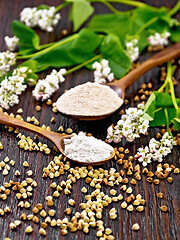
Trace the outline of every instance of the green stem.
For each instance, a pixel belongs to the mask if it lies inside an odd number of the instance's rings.
[[[164,111],[166,119],[166,125],[167,127],[166,128],[168,133],[169,131],[169,118],[167,108],[164,108]]]
[[[100,0],[105,6],[109,8],[112,12],[116,14],[119,13],[121,12],[119,11],[113,7],[110,3],[105,0]]]
[[[136,35],[138,35],[144,30],[152,24],[158,20],[158,17],[155,17],[151,19],[147,22],[140,28],[139,29],[136,33]]]
[[[169,82],[166,86],[165,90],[165,94],[166,92],[168,95],[169,91]]]
[[[147,4],[137,1],[131,0],[106,0],[109,2],[113,2],[127,5],[136,7],[140,7],[147,6]],[[91,2],[100,2],[97,0],[88,0]]]
[[[159,108],[154,111],[155,113],[158,112],[164,108]]]
[[[173,16],[174,15],[179,11],[180,11],[180,0],[178,0],[178,1],[174,7],[168,12],[169,16]]]
[[[71,36],[66,38],[66,39],[61,40],[55,43],[51,46],[47,48],[33,54],[28,55],[24,56],[18,56],[17,59],[24,59],[33,58],[37,56],[45,53],[51,50],[67,43],[73,40],[78,37],[78,34],[75,34]]]
[[[67,75],[75,71],[80,69],[90,63],[101,58],[103,56],[100,54],[86,61],[81,64],[78,65],[73,68],[72,68],[65,73],[64,75]]]
[[[168,62],[167,76],[167,80],[169,84],[171,95],[172,101],[174,106],[176,110],[179,108],[176,100],[175,94],[174,87],[172,79],[173,71],[174,70],[172,66],[172,63],[170,62]]]
[[[147,6],[147,4],[137,1],[131,0],[106,0],[106,2],[113,2],[126,5],[137,7],[140,7]],[[90,2],[101,2],[101,0],[87,0]],[[71,3],[72,3],[72,0],[66,0],[66,2]]]
[[[161,92],[167,85],[167,81],[165,81],[163,85],[158,89],[158,92]]]
[[[52,46],[54,43],[53,41],[52,43],[50,43],[44,44],[39,46],[39,50],[41,50],[48,47]]]
[[[55,10],[56,14],[58,12],[63,8],[71,4],[72,3],[66,2],[64,3],[63,3],[59,5],[56,7],[56,12]]]
[[[168,69],[166,78],[163,85],[158,89],[158,92],[161,92],[165,87],[167,91],[167,89],[169,84],[169,81],[171,81],[172,77],[173,76],[176,69],[176,66],[171,66],[173,65],[169,66],[169,62],[168,65]]]

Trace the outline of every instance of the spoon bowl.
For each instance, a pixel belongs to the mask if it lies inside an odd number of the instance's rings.
[[[157,53],[147,60],[141,64],[135,69],[122,78],[111,83],[107,83],[106,85],[108,86],[116,92],[120,98],[124,100],[125,96],[126,89],[131,85],[145,73],[154,67],[162,64],[176,58],[180,56],[180,42],[177,43]],[[119,109],[120,106],[117,106],[117,108],[107,114],[95,115],[90,116],[90,115],[86,116],[86,115],[78,115],[63,114],[69,117],[71,117],[80,120],[87,121],[91,121],[103,119],[109,116]]]
[[[112,151],[111,155],[110,157],[97,162],[92,162],[90,163],[86,161],[80,161],[68,158],[64,151],[65,147],[64,143],[64,139],[70,139],[73,135],[72,133],[71,135],[65,134],[61,134],[51,131],[45,129],[26,122],[22,120],[19,120],[2,112],[0,112],[0,124],[3,124],[17,128],[23,129],[37,134],[46,138],[55,144],[56,146],[63,155],[72,161],[78,163],[78,164],[89,165],[99,165],[104,163],[112,159],[115,155],[115,151]]]

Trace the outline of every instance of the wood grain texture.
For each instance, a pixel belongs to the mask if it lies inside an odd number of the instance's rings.
[[[120,203],[113,203],[107,208],[103,210],[103,220],[106,227],[110,227],[113,231],[116,240],[175,240],[180,239],[180,179],[179,175],[173,175],[174,183],[170,184],[165,180],[156,186],[147,182],[146,177],[142,175],[142,179],[138,183],[133,191],[134,195],[140,193],[145,199],[147,203],[145,207],[145,211],[141,213],[134,212],[130,213],[124,210],[120,207]],[[38,184],[34,191],[33,197],[29,200],[32,207],[40,202],[46,205],[45,196],[53,194],[50,185],[54,180],[42,179],[43,169],[52,160],[54,155],[57,154],[54,150],[48,156],[42,153],[27,152],[17,147],[18,140],[14,133],[9,133],[1,124],[0,129],[0,140],[4,146],[4,150],[0,152],[0,160],[2,160],[7,156],[15,161],[15,166],[11,168],[10,172],[5,178],[0,171],[0,186],[11,179],[14,181],[21,181],[25,179],[26,175],[26,171],[22,165],[23,161],[28,161],[29,167],[34,173],[33,177]],[[116,123],[119,118],[119,110],[107,119],[94,122],[82,122],[64,117],[60,113],[56,114],[52,113],[51,108],[43,103],[41,112],[35,112],[35,106],[39,104],[33,100],[31,93],[32,89],[28,88],[26,92],[22,94],[19,105],[13,107],[9,112],[15,113],[18,108],[22,107],[24,111],[22,115],[25,120],[27,116],[33,116],[37,117],[41,124],[50,125],[52,130],[57,132],[58,127],[62,125],[66,128],[71,127],[75,132],[82,131],[90,132],[95,136],[99,138],[105,139],[107,127],[112,123]],[[26,210],[22,210],[16,206],[18,202],[15,196],[15,192],[11,191],[6,201],[0,200],[0,209],[8,205],[11,209],[11,213],[0,218],[0,239],[7,237],[14,240],[26,240],[46,239],[51,240],[64,239],[72,240],[76,239],[81,240],[91,240],[96,239],[96,230],[91,228],[89,233],[85,234],[81,231],[74,233],[68,233],[66,237],[61,236],[59,228],[55,227],[47,227],[47,237],[42,237],[38,234],[39,224],[33,224],[34,231],[31,235],[27,235],[24,231],[26,226],[32,223],[25,220],[17,230],[12,231],[9,227],[9,223],[17,219],[24,212],[31,213],[32,209]],[[41,4],[57,5],[61,2],[57,0],[52,1],[48,0],[30,0],[26,1],[20,0],[0,0],[0,45],[1,51],[6,50],[3,38],[7,35],[11,36],[11,22],[15,19],[19,19],[19,12],[26,6],[32,7]],[[79,211],[78,205],[85,200],[84,195],[80,190],[83,186],[87,186],[88,192],[92,192],[92,188],[81,178],[73,187],[72,194],[68,197],[62,192],[59,198],[55,200],[56,217],[61,219],[65,216],[64,211],[68,206],[68,198],[74,198],[77,204],[72,212]],[[70,34],[72,31],[72,25],[68,19],[69,8],[66,8],[61,11],[62,20],[53,33],[46,33],[36,29],[41,38],[41,43],[46,43],[56,41],[62,37],[61,30],[66,28]],[[93,79],[93,73],[83,69],[74,74],[68,75],[58,92],[53,95],[54,102],[65,90]],[[159,67],[157,67],[147,73],[142,77],[127,90],[127,97],[130,101],[131,106],[135,105],[132,98],[136,95],[138,87],[143,83],[151,81],[153,84],[153,90],[158,88],[160,84],[159,77]],[[130,144],[124,141],[122,142],[123,146],[130,149],[131,154],[135,154],[137,147],[141,144],[147,144],[149,139],[155,135],[160,130],[157,128],[152,128],[149,133],[149,137],[144,137]],[[179,162],[180,154],[179,147],[175,147],[172,154],[168,156],[167,161],[179,167]],[[148,0],[144,2],[157,6],[164,5],[171,8],[177,2],[174,0],[166,0],[162,1],[158,0]],[[96,14],[110,12],[107,8],[101,4],[94,4]],[[115,220],[110,220],[108,216],[109,209],[113,207],[117,209],[118,218]],[[121,167],[112,161],[101,166],[105,169],[113,167],[120,171]],[[137,222],[141,225],[139,232],[132,232],[132,225]],[[124,5],[113,4],[116,8],[123,11],[130,8]],[[167,213],[160,212],[160,205],[167,205],[168,209]],[[67,178],[67,173],[54,181],[58,183],[62,180]],[[158,199],[156,195],[159,192],[163,192],[164,196],[163,200]],[[110,188],[103,185],[102,190],[109,195]],[[41,141],[48,144],[53,149],[53,143],[41,138]],[[176,88],[176,95],[180,98],[180,84]],[[19,178],[15,177],[14,172],[18,169],[21,173]],[[56,120],[55,124],[50,123],[50,119],[54,116]],[[39,75],[42,79],[49,71],[46,71]],[[144,54],[141,59],[147,58],[150,54]],[[180,77],[180,69],[176,74],[178,80]],[[150,168],[155,169],[154,163]],[[26,135],[34,136],[33,135],[26,132]]]

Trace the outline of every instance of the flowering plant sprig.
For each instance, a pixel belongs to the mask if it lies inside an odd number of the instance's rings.
[[[150,32],[154,32],[154,26],[156,22],[162,33],[167,28],[173,37],[173,32],[178,32],[171,27],[179,22],[171,18],[173,14],[179,11],[180,4],[179,2],[170,10],[152,7],[146,4],[140,2],[128,0],[118,0],[118,2],[136,7],[131,13],[132,17],[130,22],[129,19],[130,15],[129,11],[122,15],[127,27],[122,26],[120,21],[117,20],[122,13],[112,7],[110,3],[101,2],[114,12],[113,17],[109,14],[106,16],[102,16],[104,21],[96,22],[95,23],[93,28],[93,18],[87,28],[84,28],[80,31],[57,42],[40,45],[40,39],[36,32],[21,22],[17,21],[13,21],[12,28],[14,34],[19,40],[19,51],[17,54],[16,59],[25,59],[36,60],[38,63],[37,73],[50,67],[59,68],[70,67],[74,66],[66,74],[72,72],[85,66],[92,68],[92,63],[98,59],[105,59],[108,61],[113,73],[116,78],[121,78],[128,72],[131,66],[131,61],[134,61],[138,56],[138,55],[148,44],[147,38]],[[91,1],[67,1],[56,7],[50,7],[46,5],[42,5],[32,9],[26,8],[21,13],[21,20],[31,27],[36,26],[51,32],[53,27],[56,24],[60,17],[60,15],[56,13],[66,6],[72,4],[72,17],[74,25],[74,30],[77,30],[93,12],[93,8],[91,5]],[[10,53],[12,59],[7,59],[3,56],[3,62],[0,58],[0,78],[10,70],[11,65],[15,64],[14,53]],[[101,76],[98,76],[100,70],[96,71],[96,81],[104,81],[104,77],[111,81],[113,78],[113,74],[109,73],[109,67],[105,66],[104,73],[102,69]],[[6,37],[6,41],[9,46],[13,48],[15,38],[11,39]],[[132,38],[132,33],[133,32],[132,24],[138,29],[136,33],[137,38]],[[150,11],[152,14],[153,18],[144,20],[144,16]],[[158,20],[162,21],[162,16],[166,20],[162,27]],[[127,35],[130,34],[132,42],[127,41]],[[118,23],[118,27],[115,32],[112,27]],[[145,33],[146,38],[144,42],[141,40]],[[81,12],[85,10],[86,10],[82,17]],[[174,40],[178,41],[177,34]],[[142,26],[136,24],[140,22]],[[54,58],[55,54],[56,52],[56,58]],[[106,76],[100,77],[105,74]],[[106,17],[109,19],[106,21]],[[112,21],[115,21],[114,25]],[[129,32],[130,28],[132,32]],[[138,41],[132,39],[138,39]],[[98,51],[99,55],[96,54]],[[110,23],[110,28],[108,27]]]
[[[130,41],[125,43],[126,47],[126,51],[125,49],[127,55],[131,60],[131,62],[133,62],[138,59],[139,55],[139,47],[137,46],[138,40],[136,39],[134,39]]]
[[[150,45],[153,46],[157,46],[161,45],[159,46],[164,46],[168,45],[168,38],[170,37],[170,33],[168,32],[164,32],[160,34],[161,33],[156,32],[154,35],[150,35],[147,39]]]
[[[126,14],[123,13],[123,20],[127,26],[125,29],[118,20],[122,13],[114,9],[109,2],[101,1],[115,13],[113,14],[105,14],[108,16],[97,16],[97,22],[96,20],[96,16],[91,20],[88,26],[88,33],[81,38],[81,31],[64,39],[54,43],[48,43],[43,45],[39,45],[39,38],[35,32],[29,31],[18,24],[13,22],[13,32],[20,40],[20,50],[18,58],[25,59],[33,58],[39,62],[41,66],[40,70],[44,70],[50,66],[58,68],[76,66],[84,66],[88,67],[90,65],[82,65],[84,62],[94,58],[94,53],[99,52],[101,57],[109,61],[113,73],[116,78],[121,78],[128,72],[131,66],[131,62],[135,61],[139,55],[148,45],[147,37],[150,35],[150,32],[154,32],[157,26],[160,28],[160,32],[164,32],[164,29],[168,29],[171,33],[177,30],[171,30],[173,22],[174,25],[178,21],[172,21],[171,16],[179,10],[179,3],[170,11],[164,8],[156,8],[140,2],[128,0],[129,1],[119,0],[118,3],[126,4],[136,7],[131,13],[127,12]],[[74,30],[77,30],[82,24],[93,12],[93,8],[91,5],[91,1],[75,1],[68,0],[56,7],[50,7],[46,5],[39,6],[33,10],[34,12],[43,11],[47,12],[54,8],[53,13],[55,14],[64,7],[68,5],[72,5],[72,12],[71,19],[73,19],[74,26]],[[32,16],[27,21],[27,25],[31,27],[30,21],[34,21],[34,25],[38,25]],[[63,62],[61,47],[68,58],[66,57]],[[25,31],[30,36],[28,43],[25,34],[20,34]],[[134,23],[137,30],[133,39],[134,30],[133,29]],[[161,25],[160,23],[162,17],[167,20]],[[55,49],[57,56],[56,61],[54,61],[54,54]],[[151,12],[150,16],[154,16],[153,18],[147,17],[149,12]],[[118,28],[115,29],[111,27],[116,26],[118,22]],[[87,52],[87,49],[91,49],[91,53]],[[46,64],[42,61],[46,57]],[[100,38],[101,42],[98,41],[97,36]],[[73,56],[72,52],[76,52],[75,56]],[[142,24],[137,24],[138,21]],[[84,14],[81,14],[82,10]],[[28,18],[28,13],[26,17]]]
[[[10,51],[14,51],[19,43],[19,37],[18,39],[15,35],[14,37],[5,36],[5,38],[4,39],[7,47]]]
[[[0,52],[0,78],[4,75],[8,73],[10,70],[11,66],[15,65],[16,63],[16,53],[10,52],[11,51],[8,51],[4,52]]]
[[[61,69],[57,72],[54,68],[51,73],[52,74],[47,75],[45,79],[41,80],[39,80],[32,93],[36,100],[39,100],[44,101],[50,98],[50,97],[53,93],[59,89],[59,83],[61,83],[65,81],[65,79],[63,76],[66,72],[66,70],[65,69]]]
[[[139,138],[141,136],[138,134],[146,134],[147,130],[149,126],[149,121],[142,118],[143,114],[144,105],[142,104],[138,104],[137,108],[135,108],[131,107],[125,110],[126,114],[122,115],[120,120],[118,121],[116,126],[110,126],[107,131],[107,138],[106,136],[108,143],[113,142],[117,143],[120,142],[123,136],[125,137],[127,141],[131,142],[134,141],[135,138]]]
[[[35,7],[31,8],[30,7],[24,8],[22,12],[20,14],[20,20],[25,23],[28,27],[36,27],[38,26],[39,28],[48,32],[52,32],[53,31],[53,27],[58,23],[61,17],[59,13],[56,13],[56,9],[53,5],[52,7],[49,7],[49,9],[39,9]]]
[[[100,63],[98,62],[94,62],[92,66],[95,69],[94,74],[94,81],[98,83],[102,83],[111,82],[115,79],[113,73],[111,73],[111,68],[109,66],[109,61],[105,60],[107,59],[102,59]]]
[[[1,82],[0,91],[0,106],[7,110],[12,106],[19,103],[19,95],[27,88],[27,84],[24,82],[31,82],[32,79],[28,77],[29,73],[31,76],[32,70],[30,69],[27,68],[29,67],[19,67],[21,68],[14,69],[11,76],[7,77],[6,75],[5,79]]]
[[[147,166],[147,164],[153,162],[151,161],[155,161],[162,162],[164,157],[168,155],[171,151],[173,147],[173,145],[176,145],[176,143],[171,135],[167,132],[161,137],[163,138],[159,141],[158,141],[153,138],[150,140],[149,145],[144,148],[143,147],[139,148],[137,154],[135,155],[135,159],[142,163],[143,166]]]
[[[180,106],[180,99],[175,98],[174,88],[172,80],[172,77],[176,67],[171,64],[173,63],[168,62],[167,72],[167,76],[165,81],[158,91],[154,91],[149,98],[145,106],[144,111],[143,118],[149,120],[150,126],[159,126],[166,125],[168,131],[165,133],[160,141],[158,141],[153,138],[150,140],[149,145],[144,148],[143,147],[139,148],[135,158],[145,166],[153,161],[162,162],[164,157],[168,155],[171,151],[173,147],[176,143],[173,138],[170,128],[171,123],[174,123],[173,128],[179,131],[180,127],[180,109],[178,103]],[[170,90],[170,96],[168,93]],[[165,90],[165,92],[162,91]]]

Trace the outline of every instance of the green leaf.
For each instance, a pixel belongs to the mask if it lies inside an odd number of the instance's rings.
[[[30,55],[30,54],[34,53],[35,49],[34,48],[30,49],[27,49],[27,47],[21,47],[19,53],[18,51],[18,55],[22,56],[26,55]]]
[[[131,26],[131,34],[135,34],[137,30],[143,26],[146,23],[155,18],[158,18],[158,20],[148,26],[147,29],[152,29],[159,32],[162,32],[162,28],[164,28],[164,24],[162,27],[162,22],[163,20],[165,22],[166,26],[170,23],[171,19],[169,15],[168,14],[167,8],[163,7],[159,8],[155,8],[151,6],[145,5],[147,6],[140,7],[133,10],[133,15],[131,21],[132,19]],[[158,23],[159,20],[161,20],[161,22]]]
[[[138,34],[138,46],[141,53],[149,44],[147,40],[148,36],[157,32],[161,33],[165,31],[169,31],[169,24],[170,18],[167,12],[167,9],[163,7],[159,9],[155,8],[152,7],[147,5],[147,6],[140,7],[133,10],[133,13],[131,17],[131,22],[130,20],[131,25],[129,31],[129,35],[137,35],[137,31],[141,28],[147,23],[153,19],[156,19],[156,21],[148,26]]]
[[[78,33],[78,37],[75,39],[51,50],[47,52],[37,56],[33,58],[34,60],[38,61],[39,65],[38,66],[38,70],[41,69],[45,70],[46,68],[51,67],[58,67],[56,68],[64,67],[68,67],[83,63],[84,62],[96,56],[95,51],[100,44],[101,40],[101,38],[96,34],[90,30],[84,28]]]
[[[129,69],[131,65],[131,62],[129,58],[126,54],[123,48],[119,39],[116,35],[112,34],[110,34],[106,36],[100,47],[100,52],[102,53],[103,57],[109,61],[109,65],[116,78],[120,78],[124,76],[127,72]]]
[[[178,26],[174,27],[172,30],[171,28],[170,34],[171,32],[170,39],[171,41],[176,42],[180,41],[180,26]]]
[[[143,118],[148,120],[151,121],[154,119],[154,114],[156,107],[156,94],[157,93],[153,92],[148,99],[145,105],[144,111],[146,115],[144,116],[143,117]]]
[[[123,13],[115,14],[107,14],[97,15],[93,16],[89,23],[88,28],[96,32],[101,33],[109,34],[111,33],[119,37],[124,48],[125,46],[125,38],[126,34],[129,34],[130,20],[130,12],[121,12]]]
[[[83,23],[91,16],[94,11],[94,9],[90,4],[88,1],[84,0],[75,0],[77,1],[73,1],[71,16],[73,23],[73,30],[76,31],[80,28]]]
[[[164,110],[165,106],[167,109],[170,124],[177,115],[176,110],[172,101],[172,99],[170,95],[166,93],[155,91],[151,94],[151,95],[147,101],[144,109],[144,113],[143,118],[149,120],[150,122],[150,126],[161,126],[166,125],[166,118]],[[180,99],[178,98],[176,98],[177,103],[180,107]]]
[[[166,121],[166,117],[164,112],[164,108],[162,108],[162,109],[156,112],[155,112],[154,116],[154,120],[152,121],[150,121],[150,126],[154,127],[157,126],[163,126],[167,124]],[[176,115],[176,111],[174,107],[167,107],[168,116],[169,118],[169,122],[171,123],[173,119]]]
[[[28,27],[24,24],[21,22],[17,20],[14,20],[12,23],[12,28],[13,34],[19,38],[20,39],[20,43],[21,47],[20,50],[34,49],[38,50],[39,48],[39,41],[40,43],[39,37],[36,33],[35,31]]]
[[[173,121],[173,125],[174,123],[173,128],[173,129],[178,130],[180,130],[180,118],[174,118]]]
[[[18,66],[21,67],[26,66],[27,67],[33,71],[33,72],[37,72],[36,71],[38,67],[38,62],[34,60],[28,60],[24,62],[20,65]]]
[[[172,99],[170,95],[168,93],[160,92],[155,91],[156,95],[156,106],[161,107],[167,107],[165,106],[169,107],[173,107],[174,105],[172,101]],[[180,99],[178,98],[176,98],[177,103],[180,107]]]

